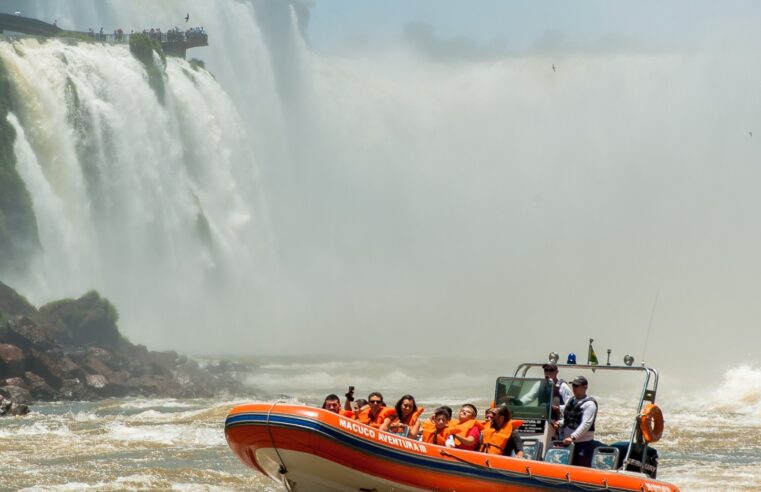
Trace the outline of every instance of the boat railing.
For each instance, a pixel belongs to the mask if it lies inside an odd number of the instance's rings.
[[[637,441],[637,437],[639,426],[639,418],[642,413],[643,406],[645,401],[655,403],[658,384],[658,372],[653,368],[642,365],[641,366],[585,364],[556,364],[558,368],[587,369],[593,371],[608,371],[639,372],[644,374],[644,381],[637,407],[637,413],[633,423],[628,442],[627,451],[623,461],[624,470],[631,460],[635,441]],[[515,370],[513,377],[520,378],[525,378],[529,370],[536,368],[541,369],[545,363],[522,363]],[[641,462],[645,464],[648,450],[648,442],[642,439],[642,444],[643,448]]]

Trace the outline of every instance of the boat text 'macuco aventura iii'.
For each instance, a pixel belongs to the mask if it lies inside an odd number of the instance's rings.
[[[640,373],[644,380],[628,440],[595,448],[590,468],[570,465],[574,444],[563,446],[561,441],[554,441],[552,405],[556,385],[542,377],[528,377],[542,368],[543,363],[525,363],[518,366],[512,377],[497,377],[494,395],[495,405],[508,404],[514,418],[524,422],[516,430],[523,443],[525,455],[523,459],[435,445],[389,433],[323,409],[279,403],[241,405],[232,409],[226,419],[225,432],[229,446],[242,462],[294,491],[418,491],[427,490],[450,491],[539,491],[558,490],[581,491],[647,491],[660,492],[679,491],[677,486],[656,480],[657,452],[650,445],[659,439],[663,428],[662,414],[655,403],[659,374],[652,368],[632,365],[627,366],[558,364],[562,368]]]

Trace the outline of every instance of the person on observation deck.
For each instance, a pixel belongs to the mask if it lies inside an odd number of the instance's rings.
[[[598,405],[595,399],[587,395],[588,381],[585,376],[578,376],[571,383],[574,396],[566,404],[564,408],[561,434],[565,445],[574,444],[574,453],[572,465],[591,467],[592,455],[597,444],[594,440],[595,425],[598,409]]]

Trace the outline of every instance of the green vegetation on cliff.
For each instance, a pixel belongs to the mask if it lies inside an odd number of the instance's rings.
[[[200,69],[206,70],[205,63],[204,61],[196,58],[189,59],[189,63],[193,70],[198,71],[200,67]]]
[[[89,34],[84,32],[74,31],[60,30],[55,36],[59,38],[70,39],[74,39],[80,41],[87,42],[91,43],[95,41],[94,37]]]
[[[8,112],[12,109],[12,97],[10,79],[4,64],[0,59],[0,272],[23,271],[31,255],[39,246],[39,238],[30,195],[16,169],[16,162],[13,146],[16,136],[16,132],[7,119]]]
[[[164,103],[165,93],[164,79],[166,62],[166,57],[160,43],[156,40],[145,34],[139,33],[135,33],[130,36],[129,45],[133,56],[143,63],[149,79],[149,83],[156,93],[159,100],[162,104]],[[158,54],[161,60],[160,66],[156,64],[153,54],[155,52]]]

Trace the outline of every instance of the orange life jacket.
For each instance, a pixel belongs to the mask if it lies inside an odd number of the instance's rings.
[[[370,406],[366,406],[355,415],[355,419],[361,423],[366,425],[370,425],[372,419],[370,414],[370,410],[371,410]]]
[[[403,419],[398,416],[395,410],[389,415],[386,417],[391,419],[391,423],[399,422],[406,425],[410,427],[414,426],[417,422],[419,418],[419,416],[423,413],[425,409],[419,406],[416,411],[407,416],[407,418]]]
[[[422,442],[444,446],[451,432],[449,427],[446,427],[440,431],[436,429],[436,425],[431,420],[422,424],[423,431],[422,436]]]
[[[479,430],[483,430],[484,424],[481,422],[474,419],[471,419],[463,423],[459,423],[459,421],[452,420],[449,425],[450,433],[454,434],[458,434],[462,436],[466,436],[469,431],[474,427],[478,427]]]
[[[361,423],[375,427],[379,427],[384,421],[386,417],[390,414],[395,414],[394,408],[382,407],[374,419],[370,412],[372,407],[368,406],[361,410],[358,415],[354,418]]]
[[[490,454],[502,455],[513,430],[519,428],[523,422],[518,420],[511,420],[505,424],[502,428],[497,431],[495,431],[489,423],[482,429],[482,441],[480,451]]]
[[[386,418],[393,418],[396,414],[396,410],[392,407],[383,407],[378,413],[374,420],[371,418],[368,425],[378,428],[383,424]]]
[[[467,437],[468,433],[475,427],[482,431],[484,426],[483,423],[474,419],[471,419],[463,423],[454,420],[450,421],[449,428],[450,434],[456,434],[462,437]],[[466,445],[455,439],[455,445],[457,448],[461,448]],[[474,443],[476,444],[467,447],[467,449],[478,449],[479,442]]]
[[[349,418],[354,418],[355,416],[354,412],[350,410],[347,410],[343,409],[339,411],[339,415]]]

